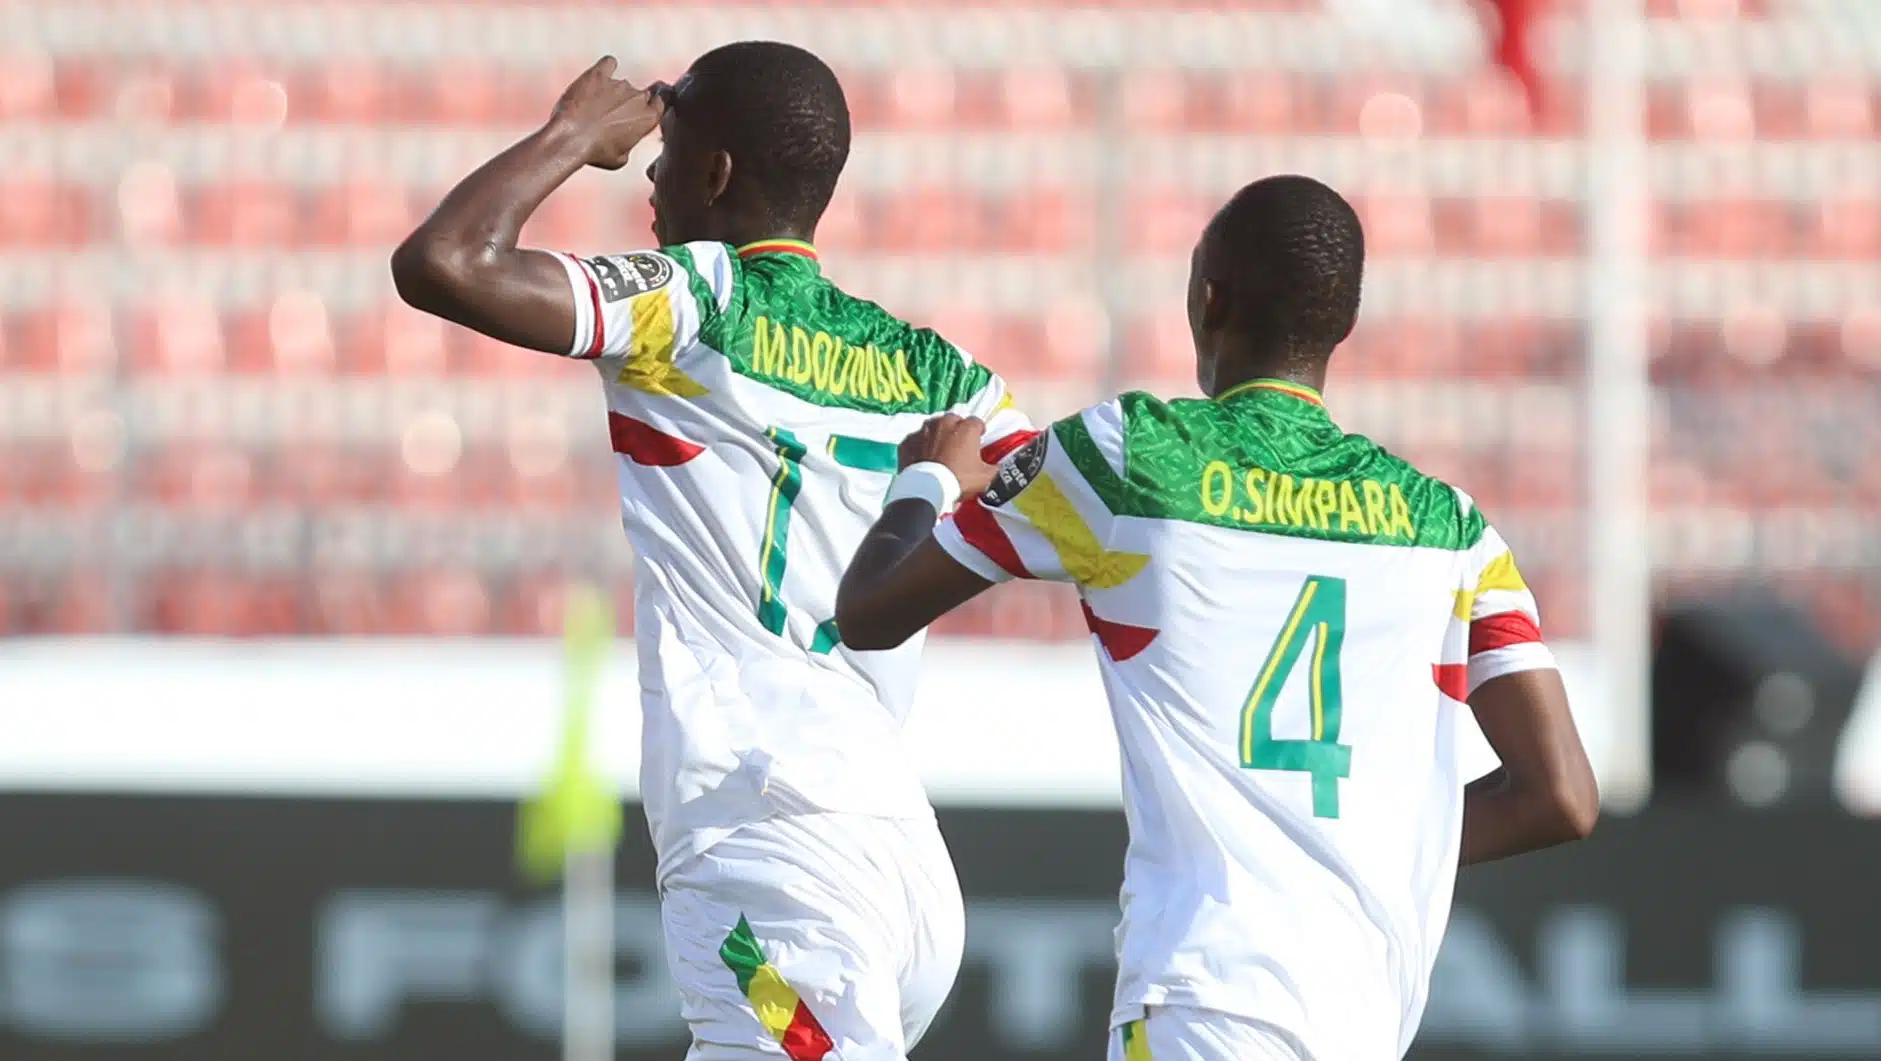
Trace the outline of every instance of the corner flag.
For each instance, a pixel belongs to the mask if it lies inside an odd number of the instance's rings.
[[[558,759],[542,790],[520,808],[517,840],[519,865],[528,878],[541,884],[559,877],[569,855],[614,849],[622,823],[616,788],[595,768],[590,755],[591,711],[595,688],[612,639],[612,616],[608,603],[589,586],[577,586],[569,591],[565,612],[565,701]]]
[[[1493,46],[1493,56],[1497,64],[1507,70],[1521,86],[1532,110],[1539,107],[1543,89],[1542,81],[1531,50],[1532,33],[1539,19],[1542,0],[1490,0],[1489,6],[1495,13],[1500,24],[1499,33]]]

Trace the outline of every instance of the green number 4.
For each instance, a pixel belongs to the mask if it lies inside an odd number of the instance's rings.
[[[765,531],[759,557],[760,587],[757,615],[764,628],[781,636],[786,633],[788,610],[779,596],[788,564],[788,538],[793,509],[802,487],[802,464],[808,450],[791,431],[774,427],[766,433],[780,457],[779,470],[772,476]],[[828,452],[836,464],[860,470],[891,474],[897,469],[897,448],[894,444],[844,436],[830,436]],[[841,641],[833,617],[818,624],[811,648],[812,653],[829,654]]]
[[[1338,743],[1342,710],[1340,659],[1346,615],[1346,582],[1340,578],[1309,576],[1291,608],[1288,621],[1268,653],[1241,713],[1240,752],[1243,768],[1305,772],[1311,775],[1315,817],[1339,818],[1338,780],[1350,776],[1351,747]],[[1275,740],[1272,717],[1282,688],[1310,641],[1313,647],[1310,663],[1311,740]]]

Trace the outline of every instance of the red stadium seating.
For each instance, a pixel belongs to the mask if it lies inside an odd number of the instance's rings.
[[[39,247],[76,246],[90,234],[90,198],[82,189],[57,182],[44,175],[0,173],[0,246]]]
[[[7,62],[0,65],[0,119],[15,121],[45,118],[53,112],[55,99],[54,65],[50,55],[29,49],[9,53]]]
[[[250,179],[203,187],[197,193],[197,202],[192,212],[195,219],[193,237],[206,244],[225,244],[237,247],[277,247],[295,244],[303,231],[303,204],[297,190],[287,185]]]
[[[244,519],[278,509],[323,525],[357,516],[400,545],[385,556],[306,559],[304,571],[267,572],[191,558],[73,580],[68,556],[0,575],[0,632],[134,628],[192,634],[544,632],[564,573],[553,566],[446,555],[417,528],[432,519],[474,528],[538,513],[571,542],[613,502],[600,421],[507,405],[517,393],[576,394],[596,409],[591,371],[447,327],[400,305],[386,275],[388,251],[466,168],[540,122],[587,56],[562,30],[565,4],[356,4],[304,40],[279,37],[277,4],[157,0],[143,7],[189,9],[215,32],[106,38],[101,21],[72,17],[53,40],[9,41],[0,71],[0,149],[18,154],[0,175],[0,381],[25,404],[0,410],[0,523],[14,515],[138,506],[152,518]],[[1066,410],[1091,397],[1113,350],[1125,379],[1178,393],[1193,390],[1193,356],[1181,294],[1195,236],[1227,192],[1262,172],[1307,171],[1345,190],[1364,216],[1371,259],[1363,320],[1335,366],[1335,391],[1398,397],[1386,427],[1520,527],[1584,519],[1579,402],[1600,380],[1587,380],[1584,39],[1546,65],[1547,90],[1534,114],[1501,71],[1390,47],[1321,0],[1075,0],[958,6],[785,0],[793,30],[831,54],[849,90],[858,136],[849,173],[819,235],[836,279],[942,331]],[[1654,439],[1649,487],[1666,520],[1700,509],[1741,527],[1880,515],[1881,314],[1872,303],[1881,241],[1874,112],[1881,68],[1843,38],[1867,31],[1769,0],[1651,0],[1646,107]],[[632,172],[582,175],[529,222],[528,242],[583,252],[632,249],[650,240],[645,183]],[[1080,637],[1075,601],[1028,590],[998,593],[951,623],[956,633]],[[1744,572],[1792,587],[1851,637],[1874,638],[1881,597],[1872,585],[1749,558]],[[1555,629],[1582,632],[1583,560],[1547,557],[1534,566]],[[1000,43],[1008,22],[1045,9],[1064,32],[1023,56]],[[521,40],[496,42],[465,31],[480,11],[515,7]],[[673,77],[689,59],[627,42],[630,72]],[[737,5],[707,0],[654,13],[725,22]],[[1194,12],[1235,15],[1236,48],[1223,50]],[[963,62],[957,49],[976,32],[987,44]]]
[[[68,573],[54,576],[49,585],[43,586],[30,603],[21,607],[21,632],[65,636],[91,634],[118,628],[142,629],[137,623],[123,624],[115,621],[119,608],[115,606],[111,586],[105,578],[94,574]]]

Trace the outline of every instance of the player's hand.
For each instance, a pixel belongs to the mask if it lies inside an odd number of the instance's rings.
[[[549,123],[577,140],[586,164],[606,170],[618,170],[625,166],[633,149],[658,126],[665,109],[664,86],[657,83],[647,88],[637,88],[627,81],[613,76],[618,64],[613,56],[605,56],[574,80],[557,103]]]
[[[899,466],[904,469],[916,463],[933,462],[946,466],[958,478],[963,498],[982,494],[991,484],[997,469],[981,458],[981,444],[986,425],[981,419],[948,413],[931,419],[902,441],[899,448]]]

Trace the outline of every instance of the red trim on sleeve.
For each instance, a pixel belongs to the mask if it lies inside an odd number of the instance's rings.
[[[1040,434],[1038,430],[1024,430],[1015,432],[983,446],[981,450],[982,461],[989,464],[997,464]]]
[[[1514,611],[1478,618],[1471,623],[1469,649],[1471,656],[1519,644],[1542,642],[1541,631],[1533,619],[1524,612]]]
[[[1014,577],[1029,579],[1033,577],[1020,558],[1012,541],[998,523],[997,518],[982,505],[978,498],[970,498],[961,504],[954,515],[955,523],[964,540]]]
[[[579,270],[586,281],[590,293],[593,316],[593,339],[587,353],[578,356],[584,359],[594,359],[600,356],[605,347],[605,320],[599,288],[591,270],[578,259],[574,259]]]

